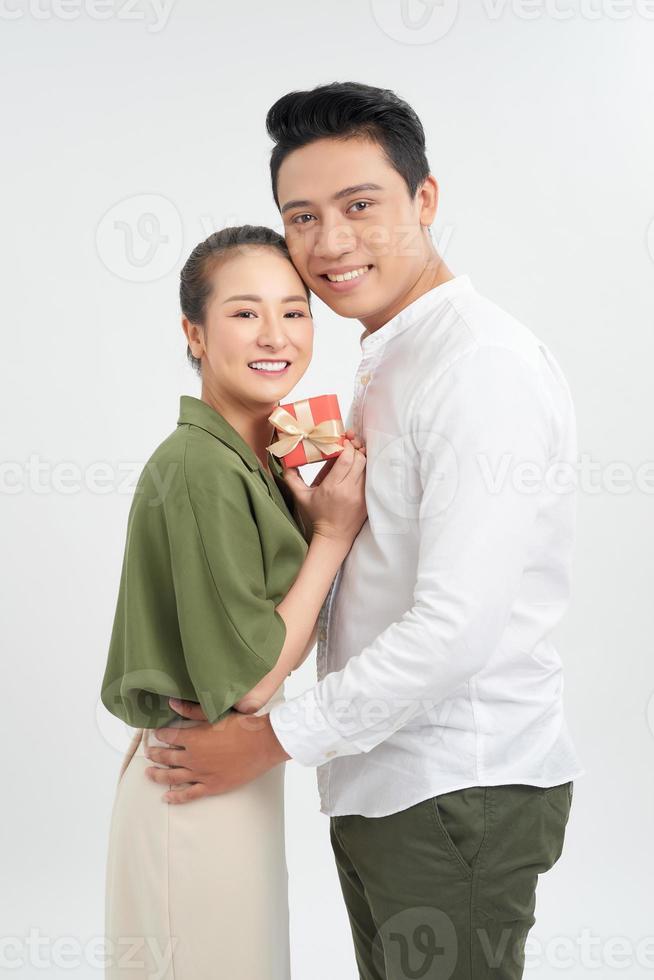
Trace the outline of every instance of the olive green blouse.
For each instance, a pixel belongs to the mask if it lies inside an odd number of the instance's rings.
[[[286,626],[276,607],[294,583],[309,546],[291,494],[281,478],[282,465],[270,454],[272,477],[264,470],[255,452],[221,414],[199,398],[182,394],[177,428],[156,448],[139,477],[129,515],[120,584],[101,695],[105,707],[132,727],[155,728],[179,717],[168,704],[169,695],[199,702],[210,723],[219,720],[274,667],[285,641]]]

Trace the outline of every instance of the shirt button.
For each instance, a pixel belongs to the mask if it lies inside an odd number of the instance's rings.
[[[366,385],[370,382],[371,378],[371,374],[365,374],[361,376],[360,381],[361,385]]]
[[[330,750],[325,754],[326,756],[326,758],[331,758],[335,756],[337,754],[335,750]]]

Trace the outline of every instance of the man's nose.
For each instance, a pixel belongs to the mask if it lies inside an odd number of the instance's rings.
[[[324,259],[337,259],[356,250],[356,239],[352,227],[341,219],[339,220],[323,221],[322,226],[316,230],[316,236],[314,246],[314,254],[318,257]]]

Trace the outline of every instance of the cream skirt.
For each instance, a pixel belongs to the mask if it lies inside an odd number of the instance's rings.
[[[106,880],[106,977],[111,980],[286,980],[290,979],[288,888],[284,833],[284,765],[279,765],[250,783],[226,793],[176,805],[161,800],[168,786],[152,782],[143,771],[154,764],[143,755],[147,745],[163,745],[149,729],[137,731],[122,764],[111,817]],[[282,696],[283,687],[256,714],[267,712]],[[196,724],[193,720],[179,719],[180,728]]]

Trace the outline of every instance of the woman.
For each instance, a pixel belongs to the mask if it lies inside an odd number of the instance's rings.
[[[212,724],[233,711],[261,714],[283,696],[283,679],[305,659],[314,643],[317,616],[336,573],[365,519],[365,450],[350,430],[342,452],[324,465],[310,492],[294,493],[298,473],[282,475],[281,464],[265,449],[274,439],[268,416],[304,375],[312,355],[313,328],[308,293],[291,262],[283,238],[269,229],[247,226],[219,231],[197,246],[182,269],[180,295],[189,358],[202,376],[201,397],[181,396],[178,426],[153,453],[140,476],[129,517],[119,595],[102,689],[104,706],[137,730],[120,772],[111,821],[106,891],[107,976],[167,980],[289,980],[288,914],[283,809],[283,765],[237,790],[175,807],[162,800],[161,788],[145,776],[147,745],[162,745],[152,730],[162,725],[198,723],[175,715],[168,702],[170,696],[197,701]]]

